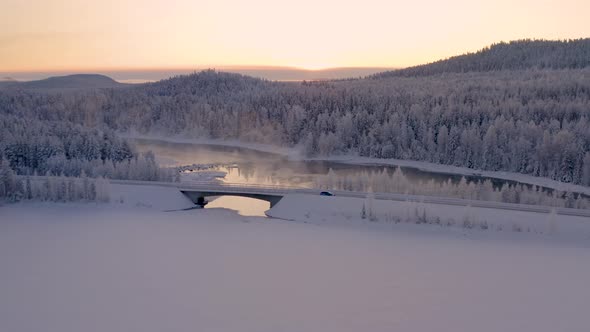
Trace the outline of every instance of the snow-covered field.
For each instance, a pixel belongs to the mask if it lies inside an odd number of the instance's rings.
[[[266,213],[272,217],[321,225],[342,225],[375,226],[389,228],[395,230],[399,224],[416,224],[435,229],[449,228],[455,230],[473,230],[481,233],[508,232],[535,234],[540,237],[555,240],[587,242],[590,246],[590,218],[581,216],[559,215],[552,213],[544,213],[465,206],[434,204],[406,201],[399,201],[372,199],[363,199],[348,197],[330,197],[299,194],[292,194],[286,196],[271,210]]]
[[[112,185],[111,203],[21,203],[0,206],[0,331],[42,331],[51,332],[86,331],[488,331],[588,331],[590,299],[590,241],[535,233],[487,231],[425,224],[361,222],[332,215],[331,209],[345,201],[352,213],[362,202],[336,197],[292,197],[280,203],[274,212],[298,221],[240,216],[225,209],[181,210],[193,205],[173,188]],[[327,207],[324,216],[314,209],[320,205]]]

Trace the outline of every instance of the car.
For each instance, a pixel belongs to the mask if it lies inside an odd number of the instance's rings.
[[[320,191],[320,196],[335,196],[334,194],[328,191],[322,191],[321,193]]]

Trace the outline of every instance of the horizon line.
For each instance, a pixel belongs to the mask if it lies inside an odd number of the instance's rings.
[[[306,68],[302,66],[286,66],[264,65],[202,65],[204,66],[186,67],[106,67],[84,68],[74,68],[32,69],[20,69],[14,70],[0,69],[0,73],[49,73],[72,72],[81,73],[104,72],[136,72],[179,71],[196,71],[224,69],[239,70],[292,70],[312,72],[317,72],[333,70],[368,69],[395,69],[406,68],[399,66],[339,66],[320,68]]]

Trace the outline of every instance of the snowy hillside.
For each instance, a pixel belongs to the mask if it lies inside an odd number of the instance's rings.
[[[375,74],[373,78],[379,78],[409,76],[423,76],[450,73],[457,73],[508,70],[537,69],[545,69],[582,68],[590,66],[590,38],[562,41],[540,40],[530,40],[530,39],[496,43],[475,52],[457,56],[427,64]]]

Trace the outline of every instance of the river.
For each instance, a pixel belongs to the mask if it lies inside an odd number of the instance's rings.
[[[374,165],[358,165],[332,161],[292,159],[285,155],[266,152],[240,147],[187,143],[175,143],[157,140],[132,139],[139,152],[153,151],[160,166],[176,166],[196,164],[215,164],[214,170],[226,174],[222,181],[233,183],[290,186],[331,190],[349,190],[410,193],[415,194],[452,196],[461,198],[506,201],[516,200],[520,203],[544,203],[549,190],[535,186],[519,184],[520,189],[516,189],[516,182],[483,177],[431,172],[409,167]],[[233,209],[244,215],[263,215],[268,206],[267,202],[244,198],[222,197],[212,201],[207,207],[212,208],[223,207]],[[499,191],[502,186],[515,188],[514,192],[507,190]]]

